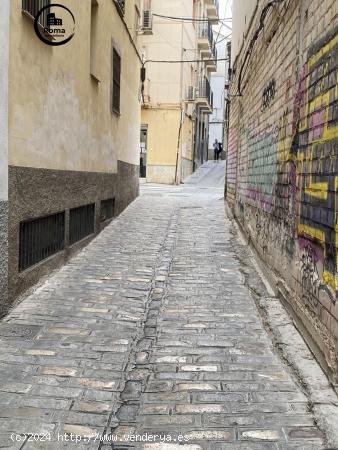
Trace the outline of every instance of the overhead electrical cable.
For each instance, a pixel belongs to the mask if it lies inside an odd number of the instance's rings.
[[[218,59],[208,59],[188,60],[146,60],[143,62],[143,66],[148,63],[188,63],[209,62],[215,62],[217,63],[219,61],[227,61],[230,59],[228,58],[220,58]]]
[[[217,44],[218,44],[232,36],[232,33],[226,36],[222,37],[222,40],[221,38],[218,42],[217,40]]]
[[[158,17],[170,20],[174,20],[192,22],[212,22],[214,21],[207,18],[205,18],[202,19],[183,17],[173,16],[168,16],[155,13],[152,13],[152,16]],[[232,20],[232,18],[226,18],[222,19],[217,19],[213,20],[216,22],[218,21],[223,22],[221,21],[227,22],[227,21],[231,22]]]

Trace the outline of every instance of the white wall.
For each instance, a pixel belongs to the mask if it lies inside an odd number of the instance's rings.
[[[8,74],[9,52],[9,18],[10,0],[1,0],[0,3],[0,78],[0,201],[7,200],[8,198]]]

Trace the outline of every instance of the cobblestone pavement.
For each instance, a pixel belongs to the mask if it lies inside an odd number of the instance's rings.
[[[213,172],[217,187],[211,188],[209,178],[196,176],[184,187],[143,187],[141,196],[85,249],[46,281],[9,314],[0,327],[0,448],[23,449],[105,449],[186,450],[216,449],[249,450],[326,449],[324,436],[316,426],[308,399],[289,368],[281,359],[264,327],[254,300],[246,284],[234,251],[236,243],[225,215],[221,172],[225,169],[220,163]],[[147,443],[122,442],[111,445],[110,440],[127,435],[147,439]]]

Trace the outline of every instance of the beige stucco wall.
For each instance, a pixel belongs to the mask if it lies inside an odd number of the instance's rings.
[[[196,59],[196,41],[195,28],[193,24],[188,22],[181,23],[177,21],[169,20],[153,16],[153,22],[152,35],[144,34],[139,36],[139,46],[146,60],[191,60]],[[147,78],[150,79],[149,89],[146,93],[150,95],[150,102],[153,104],[176,104],[181,102],[181,80],[182,82],[182,91],[185,96],[186,90],[186,86],[192,84],[191,71],[195,68],[194,64],[163,64],[150,62],[146,64]],[[169,2],[163,2],[163,0],[152,0],[152,12],[164,15],[172,16],[175,10],[175,16],[182,17],[192,17],[193,11],[193,4],[192,0],[172,0]],[[183,69],[183,76],[180,75]]]
[[[139,165],[139,139],[140,117],[139,88],[139,62],[136,52],[129,39],[126,29],[112,0],[98,0],[98,25],[96,39],[96,66],[99,83],[92,78],[90,73],[91,11],[91,2],[86,0],[73,2],[59,1],[72,9],[76,22],[75,37],[68,44],[58,47],[50,47],[40,41],[35,34],[32,20],[22,14],[21,10],[22,0],[11,0],[10,59],[9,165],[84,171],[117,172],[117,160]],[[121,84],[121,112],[120,116],[111,113],[111,54],[112,42],[121,54],[122,61]],[[135,20],[135,2],[127,2],[125,18],[132,34]]]
[[[147,124],[148,126],[147,170],[147,181],[151,182],[171,184],[175,182],[176,162],[177,147],[180,118],[180,111],[178,108],[174,109],[165,108],[167,109],[144,109],[142,112],[142,123]]]
[[[142,123],[149,125],[148,126],[147,171],[147,180],[151,182],[164,183],[174,183],[176,170],[177,148],[181,116],[181,110],[177,108],[175,109],[164,108],[162,109],[144,109],[142,112]],[[193,153],[193,125],[191,120],[185,116],[182,126],[180,138],[180,144],[177,177],[178,182],[182,180],[191,173],[186,167],[182,168],[182,163],[181,158],[192,161]]]

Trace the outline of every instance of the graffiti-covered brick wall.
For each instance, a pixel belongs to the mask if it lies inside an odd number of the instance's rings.
[[[315,350],[320,354],[324,365],[333,379],[338,380],[338,280],[337,266],[338,252],[338,89],[337,85],[338,37],[337,4],[335,0],[281,0],[259,2],[250,27],[239,52],[234,61],[231,92],[227,172],[227,200],[245,231],[264,260],[273,270],[281,286],[288,286],[286,297],[294,312],[302,322],[307,336],[312,338]]]

